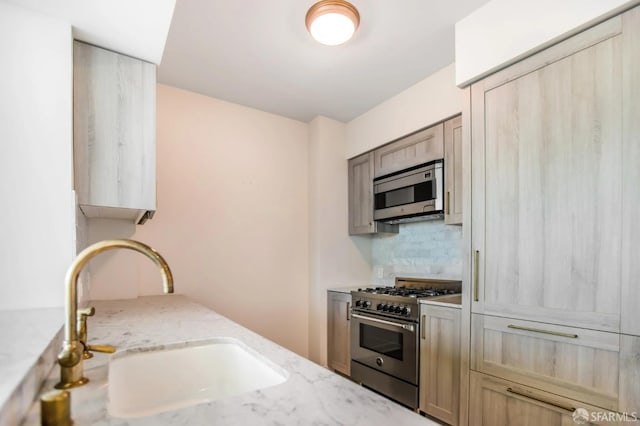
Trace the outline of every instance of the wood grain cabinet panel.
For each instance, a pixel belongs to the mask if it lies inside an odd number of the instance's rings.
[[[623,15],[623,56],[622,79],[624,87],[622,99],[623,115],[622,121],[623,143],[623,160],[622,171],[623,179],[622,216],[622,246],[621,250],[622,262],[622,298],[621,329],[622,333],[640,336],[640,261],[638,244],[640,240],[640,104],[640,37],[640,7],[636,7]]]
[[[548,391],[614,411],[618,409],[620,358],[620,334],[498,317],[474,314],[472,320],[471,368],[475,370]]]
[[[472,86],[473,190],[473,250],[478,252],[477,300],[472,307],[474,311],[614,332],[620,331],[622,186],[621,77],[621,38],[607,23],[577,36],[593,43],[576,52],[565,50],[575,48],[576,40],[553,47],[564,51],[564,55],[550,63],[544,61],[552,52],[545,52],[542,58],[530,58],[543,64],[525,73],[517,66],[511,79],[496,77]]]
[[[640,269],[636,248],[640,237],[640,119],[640,5],[474,83],[468,91],[471,126],[462,144],[467,157],[470,189],[463,200],[470,208],[465,237],[468,252],[469,310],[463,312],[471,317],[463,335],[470,335],[469,374],[471,379],[462,399],[470,401],[463,420],[476,425],[574,425],[568,406],[618,413],[612,422],[603,421],[596,424],[630,424],[620,420],[621,413],[640,414],[640,312],[638,308]],[[513,389],[524,389],[524,395],[514,394]]]
[[[156,85],[156,65],[80,42],[74,42],[74,183],[81,209],[86,216],[136,220],[146,217],[156,209],[156,153],[155,149]]]
[[[454,426],[458,424],[460,381],[460,309],[422,304],[420,308],[421,320],[419,410],[424,412],[449,424]]]
[[[431,161],[444,158],[443,131],[443,123],[436,125],[404,137],[379,148],[374,151],[374,177],[382,176],[411,167]]]
[[[444,159],[445,177],[444,182],[445,208],[444,219],[446,224],[451,225],[462,225],[463,221],[462,204],[463,189],[462,184],[462,117],[458,116],[449,120],[444,123]]]
[[[328,300],[327,323],[327,351],[328,367],[345,375],[350,377],[350,324],[351,294],[331,291],[328,291],[327,296]]]
[[[469,426],[574,426],[578,424],[573,417],[577,409],[582,410],[576,414],[586,414],[585,425],[618,425],[626,424],[615,421],[597,422],[597,417],[610,416],[615,419],[615,413],[594,406],[508,381],[479,373],[471,372]]]
[[[374,156],[372,151],[351,159],[348,162],[348,197],[349,235],[371,234],[380,232],[397,233],[399,229],[398,225],[392,225],[380,222],[374,221],[373,216],[374,211],[373,172]]]

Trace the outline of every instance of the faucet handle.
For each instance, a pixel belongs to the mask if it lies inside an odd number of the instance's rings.
[[[95,307],[90,307],[88,308],[78,309],[77,329],[78,337],[83,346],[83,359],[89,359],[94,356],[92,352],[111,353],[116,353],[116,347],[108,345],[91,345],[87,344],[88,335],[87,318],[88,317],[95,315]]]
[[[116,347],[109,345],[85,345],[85,347],[87,351],[104,353],[115,353],[116,351]],[[91,357],[92,356],[94,355],[90,353]]]
[[[84,348],[83,351],[83,359],[88,359],[94,356],[87,348],[88,331],[87,330],[87,317],[95,315],[95,307],[90,307],[88,308],[78,309],[77,314],[77,329],[78,339],[82,344]]]

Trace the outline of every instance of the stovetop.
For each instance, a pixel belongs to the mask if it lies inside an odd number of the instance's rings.
[[[396,287],[382,287],[360,288],[352,293],[352,308],[354,312],[366,313],[371,315],[398,318],[411,321],[417,321],[419,314],[418,304],[420,299],[457,294],[461,293],[461,281],[396,278]]]
[[[376,294],[417,298],[431,297],[445,295],[456,294],[460,292],[453,289],[448,289],[428,287],[421,288],[403,287],[375,287],[373,288],[360,288],[356,291],[372,294]]]

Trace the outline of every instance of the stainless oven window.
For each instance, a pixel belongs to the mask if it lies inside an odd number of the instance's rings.
[[[402,361],[403,359],[403,333],[392,331],[361,323],[360,326],[360,347],[365,348],[380,354]]]
[[[437,197],[435,181],[428,181],[425,182],[402,188],[375,194],[375,209],[381,209],[414,203],[432,200]]]

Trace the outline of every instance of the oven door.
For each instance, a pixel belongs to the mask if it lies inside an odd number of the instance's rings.
[[[418,364],[417,353],[419,332],[417,323],[393,319],[375,317],[354,311],[351,322],[351,356],[352,360],[413,384],[418,385]]]

